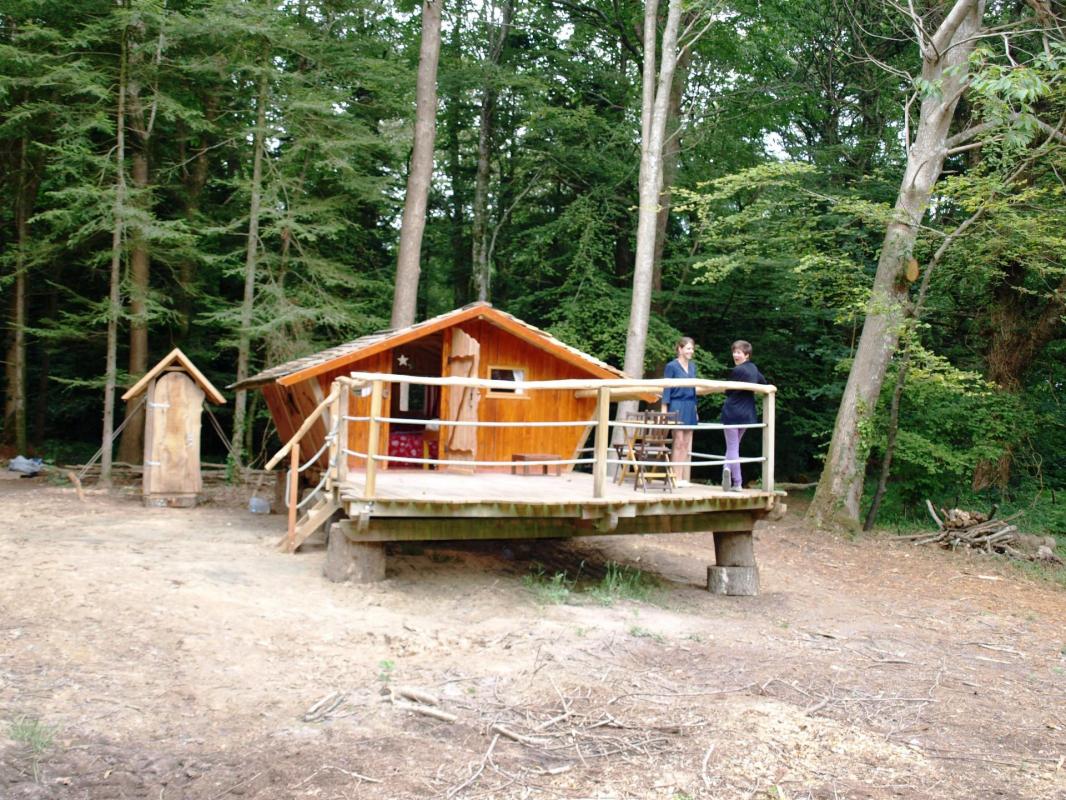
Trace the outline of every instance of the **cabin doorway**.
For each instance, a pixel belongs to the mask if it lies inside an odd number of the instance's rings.
[[[441,387],[415,383],[398,383],[392,385],[389,395],[389,417],[402,421],[389,423],[389,457],[427,459],[437,459],[439,451],[439,419],[441,411]],[[437,333],[397,347],[392,352],[392,372],[396,375],[439,377],[443,348],[443,334]],[[387,467],[391,469],[429,469],[430,465],[390,459]]]

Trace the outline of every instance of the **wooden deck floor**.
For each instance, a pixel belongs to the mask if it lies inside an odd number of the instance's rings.
[[[559,475],[466,474],[412,470],[388,470],[377,473],[374,497],[365,497],[365,475],[354,472],[338,489],[338,496],[347,518],[334,523],[338,536],[331,535],[327,571],[336,580],[346,580],[356,571],[364,582],[384,578],[383,543],[401,541],[559,538],[581,536],[701,532],[714,535],[715,565],[709,568],[708,587],[721,594],[756,594],[759,578],[754,560],[752,531],[756,522],[771,513],[783,493],[750,489],[727,493],[718,486],[697,484],[667,492],[658,484],[646,490],[609,483],[603,498],[593,498],[593,477],[582,472]]]
[[[388,470],[377,473],[374,498],[364,497],[365,481],[362,473],[351,473],[340,489],[341,499],[353,503],[365,503],[372,498],[379,513],[389,506],[440,506],[459,511],[461,507],[489,506],[502,507],[520,506],[543,511],[579,506],[588,508],[630,506],[639,513],[656,513],[653,509],[691,509],[697,505],[702,510],[768,510],[780,494],[751,489],[726,493],[718,485],[697,484],[668,491],[658,481],[646,490],[634,488],[631,479],[621,486],[609,481],[603,498],[593,498],[593,477],[589,474],[576,472],[562,475],[517,475],[498,473],[463,474],[420,470]]]

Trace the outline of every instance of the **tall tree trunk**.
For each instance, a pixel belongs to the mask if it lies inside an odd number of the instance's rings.
[[[36,450],[42,449],[45,441],[48,418],[47,414],[50,379],[50,361],[52,345],[46,341],[39,341],[35,360],[37,375],[37,386],[34,396],[34,418],[32,442]],[[52,279],[45,295],[45,310],[42,316],[44,320],[54,320],[58,317],[59,293],[55,287],[60,285],[59,269],[53,271]]]
[[[420,253],[427,212],[429,190],[432,178],[436,122],[437,88],[437,71],[441,41],[441,15],[443,0],[424,0],[422,7],[422,25],[419,63],[416,86],[416,113],[414,137],[399,243],[394,298],[390,326],[395,329],[409,326],[415,322],[420,268]]]
[[[677,57],[677,48],[681,11],[681,0],[670,0],[662,39],[661,60],[656,79],[656,60],[658,0],[646,0],[644,21],[644,61],[642,79],[642,125],[641,158],[638,183],[639,193],[638,221],[631,301],[623,368],[630,378],[643,378],[647,334],[650,315],[659,196],[662,184],[662,162],[669,103]],[[637,408],[637,401],[623,401],[616,406],[616,418],[621,421]],[[612,437],[615,445],[621,442],[622,428],[617,426]]]
[[[897,368],[897,376],[890,406],[885,449],[882,459],[878,482],[870,506],[863,524],[863,531],[870,531],[874,526],[882,500],[886,493],[898,437],[899,411],[911,361],[912,346],[909,342],[904,349]],[[981,207],[952,231],[939,246],[930,259],[924,271],[917,299],[912,309],[908,326],[913,337],[917,335],[914,323],[922,319],[931,278],[942,258],[956,240],[969,228],[985,214],[987,207]]]
[[[112,469],[112,444],[114,425],[115,392],[117,381],[117,358],[118,322],[121,311],[120,290],[126,195],[125,162],[126,96],[127,84],[127,32],[123,30],[120,46],[120,68],[116,114],[116,174],[109,290],[103,421],[100,485],[110,486]]]
[[[130,379],[134,382],[144,375],[148,367],[148,337],[147,304],[150,275],[150,258],[148,244],[139,226],[131,226],[129,269],[129,298],[130,318],[128,368]],[[126,423],[120,438],[117,456],[119,461],[138,465],[143,460],[144,440],[145,410],[138,397],[126,402],[125,413]],[[141,146],[131,155],[131,179],[139,203],[143,204],[149,185],[149,164],[147,152],[143,148],[146,143],[142,138]]]
[[[496,69],[500,62],[508,38],[513,12],[513,0],[504,0],[498,34],[490,49],[488,61],[489,67],[483,91],[479,119],[478,159],[475,185],[472,232],[473,246],[473,268],[478,300],[489,301],[491,292],[491,264],[489,256],[488,227],[488,198],[496,103],[498,95]]]
[[[655,77],[655,55],[657,2],[649,0],[645,14],[645,58],[642,112],[642,143],[639,185],[639,203],[632,299],[627,332],[624,371],[632,378],[643,377],[654,262],[656,228],[662,177],[662,162],[669,103],[677,57],[677,44],[681,5],[680,0],[670,0],[662,39],[661,58],[657,83]]]
[[[19,144],[18,178],[14,201],[15,228],[16,232],[15,278],[11,301],[9,342],[5,367],[6,391],[3,426],[4,440],[15,445],[18,453],[27,453],[26,335],[25,330],[27,318],[27,252],[30,244],[28,220],[35,201],[38,181],[32,169],[28,155],[29,139],[24,135]]]
[[[656,233],[654,253],[652,288],[654,292],[662,291],[662,262],[671,207],[672,189],[676,179],[681,148],[681,102],[691,60],[691,50],[686,50],[678,58],[669,98],[666,137],[663,148],[662,186],[656,223]],[[689,11],[685,16],[687,22],[694,16],[695,12]]]
[[[820,481],[807,517],[817,526],[857,528],[865,462],[862,431],[874,413],[889,362],[895,351],[908,300],[908,284],[904,276],[933,187],[939,178],[947,151],[948,134],[957,104],[968,80],[966,66],[980,30],[985,0],[957,0],[935,34],[920,42],[923,59],[922,77],[929,86],[939,86],[939,92],[928,92],[922,103],[917,131],[908,152],[908,160],[895,207],[895,219],[888,223],[861,336],[835,423],[834,432]]]
[[[465,222],[467,190],[462,167],[462,153],[461,146],[462,122],[465,117],[462,88],[457,84],[453,84],[452,92],[445,102],[447,112],[445,117],[448,155],[447,170],[451,192],[450,226],[451,260],[450,289],[452,297],[451,307],[463,306],[469,299],[471,288],[470,249],[467,245],[464,227]],[[457,64],[462,56],[462,24],[466,5],[461,3],[456,6],[455,22],[452,28],[449,48]]]
[[[266,47],[260,67],[257,95],[256,127],[253,139],[253,168],[250,192],[249,215],[244,276],[244,288],[241,307],[237,367],[237,383],[248,378],[251,344],[251,331],[255,294],[262,184],[262,175],[266,129],[266,107],[268,102],[270,61],[270,49]],[[247,404],[247,390],[237,390],[235,394],[231,448],[237,467],[243,467],[244,433]]]
[[[184,217],[191,226],[197,226],[203,192],[209,173],[209,167],[207,134],[200,134],[201,139],[189,161],[189,167],[182,175],[185,202]],[[197,264],[193,258],[184,258],[179,267],[180,288],[177,302],[179,319],[178,340],[182,341],[187,338],[191,329],[196,278]],[[213,126],[218,116],[218,96],[210,93],[205,100],[204,120],[209,126]],[[187,163],[184,157],[181,162]]]

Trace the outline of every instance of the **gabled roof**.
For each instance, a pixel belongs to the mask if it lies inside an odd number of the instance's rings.
[[[207,399],[217,404],[225,404],[225,399],[221,394],[210,382],[192,363],[179,348],[175,348],[150,370],[132,387],[122,396],[122,400],[128,400],[139,395],[146,390],[148,383],[165,370],[177,363],[188,372],[205,393]]]
[[[399,346],[468,320],[480,318],[569,363],[587,371],[594,376],[608,379],[625,377],[623,372],[562,342],[544,331],[496,308],[485,302],[477,302],[404,328],[383,330],[293,361],[273,367],[228,387],[232,389],[246,389],[273,382],[286,387],[366,358],[379,352]]]

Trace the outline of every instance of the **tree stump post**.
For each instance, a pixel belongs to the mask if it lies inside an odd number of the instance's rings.
[[[757,596],[759,587],[758,569],[754,557],[753,535],[752,531],[724,532],[713,532],[716,564],[707,568],[707,590],[715,594],[735,596]]]
[[[346,534],[342,525],[331,524],[329,528],[327,549],[324,574],[327,579],[333,582],[373,583],[385,579],[385,545],[380,543],[353,542]]]

